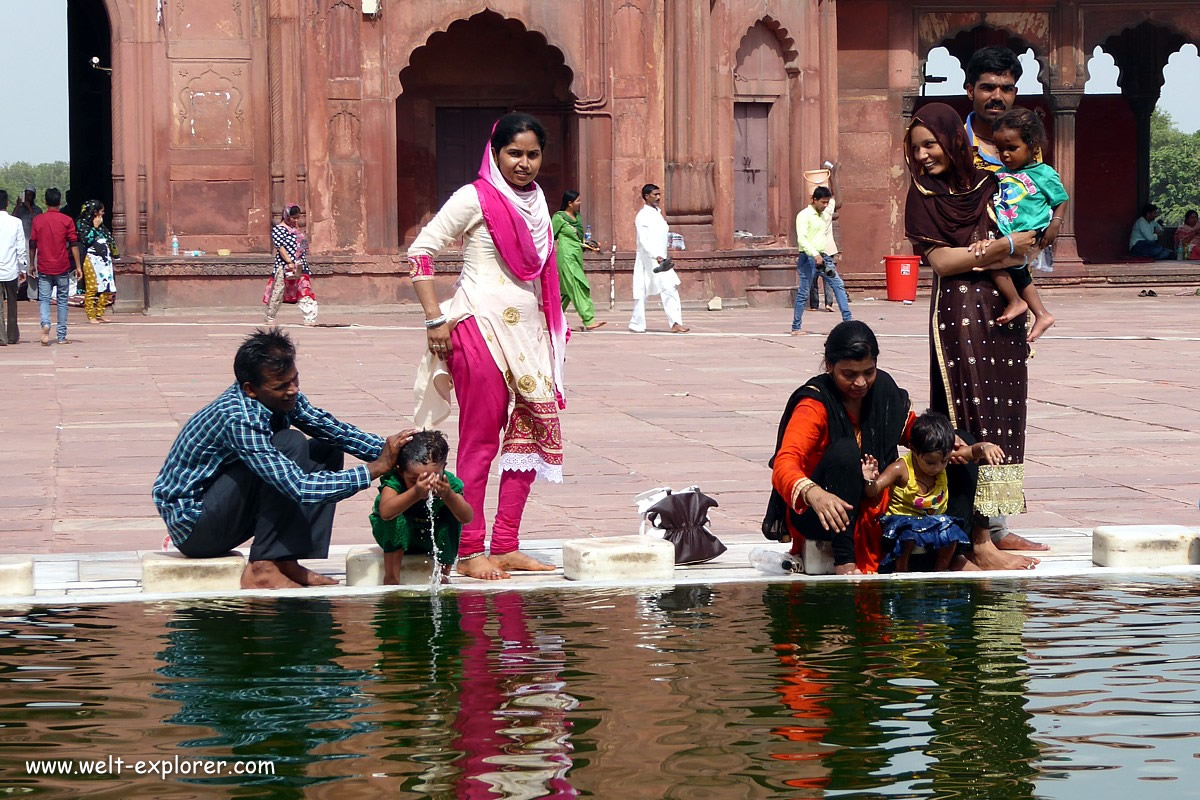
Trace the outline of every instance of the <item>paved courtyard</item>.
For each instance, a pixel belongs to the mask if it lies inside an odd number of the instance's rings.
[[[632,335],[623,329],[627,311],[600,312],[608,328],[575,336],[568,350],[568,409],[563,419],[567,479],[563,485],[536,485],[525,519],[524,538],[551,540],[637,532],[632,496],[653,486],[698,484],[721,503],[712,516],[716,534],[740,539],[757,533],[769,486],[768,467],[780,412],[791,390],[819,369],[822,336],[788,337],[790,311],[782,309],[685,312],[693,333]],[[148,491],[175,434],[188,417],[232,382],[232,356],[239,341],[261,318],[257,309],[118,317],[120,325],[87,326],[79,309],[71,309],[73,346],[40,347],[34,306],[21,304],[23,343],[0,349],[0,551],[7,553],[93,553],[155,549],[165,536]],[[1048,292],[1048,303],[1060,321],[1031,361],[1027,474],[1029,513],[1012,521],[1017,529],[1087,529],[1102,523],[1197,523],[1200,518],[1200,338],[1196,331],[1200,296],[1139,297],[1136,288]],[[315,403],[368,430],[387,434],[406,426],[412,409],[412,380],[425,337],[414,308],[325,310],[320,329],[288,325],[299,346],[302,388]],[[883,350],[880,361],[923,409],[928,397],[927,296],[908,306],[858,297],[851,308],[878,332]],[[341,546],[371,542],[367,516],[374,490],[339,504],[333,544]],[[822,335],[837,321],[834,314],[809,312],[805,327]],[[280,320],[298,324],[297,310],[287,307]],[[452,442],[457,438],[454,418],[445,424]],[[650,324],[664,324],[660,309]]]

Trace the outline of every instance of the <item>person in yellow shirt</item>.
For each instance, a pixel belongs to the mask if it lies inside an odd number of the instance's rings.
[[[791,335],[803,335],[802,319],[810,289],[818,269],[822,272],[828,285],[832,288],[844,321],[852,318],[843,281],[834,268],[827,253],[826,223],[823,215],[833,195],[828,188],[819,185],[812,194],[811,204],[798,213],[796,220],[797,242],[799,252],[797,266],[799,281],[794,303],[794,314],[791,330]]]

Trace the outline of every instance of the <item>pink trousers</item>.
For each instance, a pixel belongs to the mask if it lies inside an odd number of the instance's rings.
[[[463,528],[459,550],[460,554],[467,555],[484,550],[486,527],[484,508],[488,480],[507,422],[509,399],[509,388],[486,345],[474,317],[462,320],[451,332],[452,348],[449,365],[459,410],[459,440],[456,467],[457,476],[464,482],[464,497],[474,512],[473,521]],[[520,522],[536,474],[532,471],[506,471],[501,475],[497,512],[492,528],[490,553],[500,555],[518,550]]]

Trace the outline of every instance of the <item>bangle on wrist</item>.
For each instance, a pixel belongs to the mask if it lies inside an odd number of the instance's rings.
[[[447,322],[447,316],[443,314],[435,318],[425,320],[425,326],[427,330],[439,327]]]
[[[1007,238],[1009,245],[1009,249],[1010,255],[1015,254],[1015,244],[1011,234],[1007,234],[1005,238]]]

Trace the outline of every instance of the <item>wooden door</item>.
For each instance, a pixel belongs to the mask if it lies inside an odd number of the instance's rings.
[[[507,108],[479,107],[458,108],[452,107],[438,107],[436,111],[435,123],[437,191],[437,202],[435,208],[440,208],[458,188],[475,181],[480,165],[484,146],[490,136],[493,123],[507,112]]]
[[[734,104],[735,142],[734,187],[734,231],[746,231],[757,236],[766,236],[770,234],[768,200],[768,117],[771,104],[758,102],[740,102]]]

